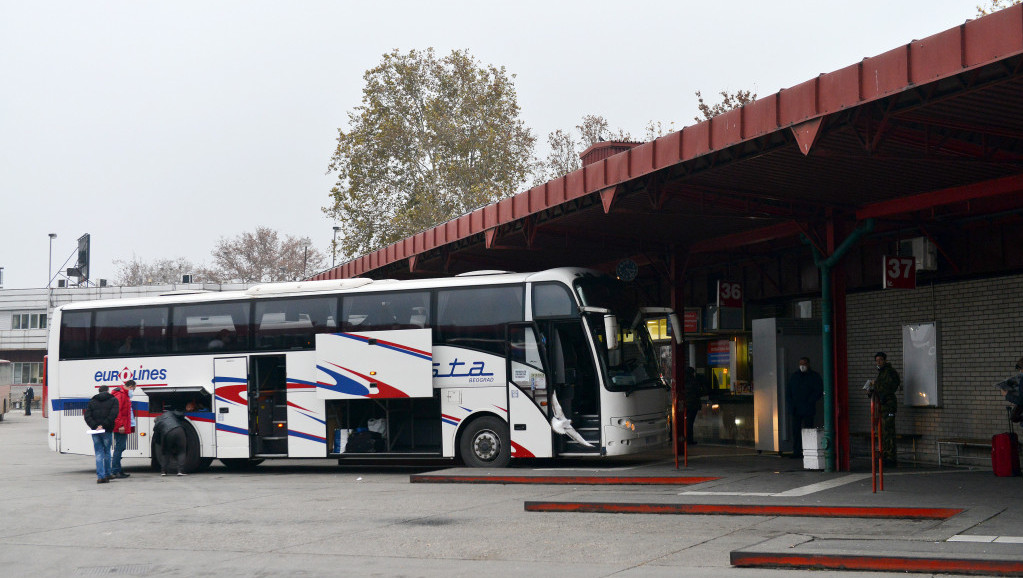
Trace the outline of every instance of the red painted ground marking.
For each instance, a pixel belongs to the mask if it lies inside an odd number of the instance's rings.
[[[732,566],[749,567],[778,567],[808,569],[828,569],[950,573],[959,573],[1009,576],[1023,576],[1023,561],[1013,560],[987,560],[922,558],[887,556],[859,556],[819,554],[813,555],[802,555],[731,552],[731,562]]]
[[[524,484],[570,485],[685,485],[696,484],[720,479],[716,477],[632,477],[612,476],[608,477],[588,476],[460,476],[430,475],[413,475],[409,477],[411,483],[425,483]]]
[[[946,519],[960,513],[963,509],[939,508],[896,508],[872,507],[806,506],[774,506],[752,505],[702,504],[652,504],[630,503],[580,502],[525,502],[525,511],[608,513],[683,514],[724,515],[758,515],[814,517],[871,518],[929,519]]]

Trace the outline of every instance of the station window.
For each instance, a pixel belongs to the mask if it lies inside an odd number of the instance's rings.
[[[43,363],[39,362],[14,362],[12,365],[12,384],[42,384]]]
[[[15,313],[12,318],[12,329],[45,329],[47,326],[47,317],[46,313]]]

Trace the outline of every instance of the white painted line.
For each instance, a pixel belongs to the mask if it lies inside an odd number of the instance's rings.
[[[1002,543],[1023,544],[1023,537],[1015,536],[1000,536],[993,541],[996,543]]]
[[[689,491],[680,493],[679,495],[700,496],[744,496],[767,497],[774,496],[778,494],[768,493],[744,492],[726,492],[704,491]]]
[[[869,478],[870,474],[851,474],[842,477],[801,487],[775,494],[775,496],[784,497],[804,496],[813,493],[830,489]]]
[[[971,535],[955,535],[946,540],[950,542],[961,542],[984,543],[994,542],[999,537],[995,536]]]
[[[822,482],[812,484],[777,493],[751,492],[726,492],[704,491],[688,491],[679,493],[678,495],[722,496],[740,496],[763,497],[796,497],[803,496],[837,487],[862,480],[870,477],[870,474],[850,474],[845,476]]]

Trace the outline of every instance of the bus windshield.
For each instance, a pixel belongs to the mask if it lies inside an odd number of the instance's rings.
[[[598,355],[605,372],[607,388],[613,391],[631,391],[644,388],[667,387],[659,368],[656,350],[640,310],[642,300],[636,289],[613,278],[588,275],[575,279],[574,289],[583,305],[608,309],[619,321],[618,349],[608,350],[603,320],[601,314],[588,314],[588,324],[597,345]]]

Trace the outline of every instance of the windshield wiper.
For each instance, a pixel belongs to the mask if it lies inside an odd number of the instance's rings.
[[[631,385],[631,387],[624,389],[625,393],[626,397],[627,397],[639,389],[643,386],[653,382],[659,383],[660,386],[667,387],[662,380],[656,377],[650,377]]]

